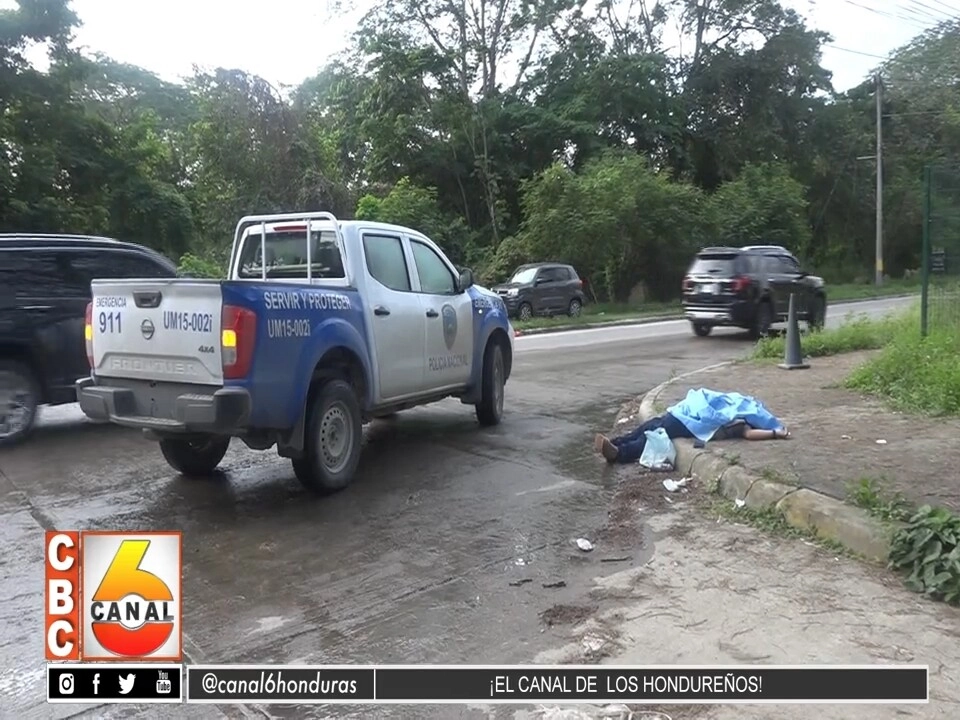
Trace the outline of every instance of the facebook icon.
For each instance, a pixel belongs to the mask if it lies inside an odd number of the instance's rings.
[[[93,695],[97,695],[99,691],[100,677],[100,673],[95,673],[92,680],[93,686]]]

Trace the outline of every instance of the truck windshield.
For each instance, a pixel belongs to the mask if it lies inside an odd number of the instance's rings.
[[[306,229],[304,225],[304,231],[266,232],[266,265],[268,278],[307,279],[307,258]],[[334,231],[311,231],[311,277],[321,279],[339,279],[345,277],[343,263]],[[239,278],[258,278],[262,276],[261,236],[258,231],[245,237],[240,256],[238,274]]]
[[[516,271],[509,282],[519,284],[526,284],[532,282],[537,271],[536,267],[531,268],[527,268]]]

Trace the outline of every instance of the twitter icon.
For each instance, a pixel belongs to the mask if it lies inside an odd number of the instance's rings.
[[[122,676],[119,676],[120,694],[125,695],[129,694],[133,690],[136,675],[134,673],[130,673],[126,677]]]

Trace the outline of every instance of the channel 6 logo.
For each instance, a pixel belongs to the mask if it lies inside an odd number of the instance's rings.
[[[181,532],[46,531],[45,539],[45,653],[47,661],[119,661],[146,660],[158,662],[180,662],[182,658]]]

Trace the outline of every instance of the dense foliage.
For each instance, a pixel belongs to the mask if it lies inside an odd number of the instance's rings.
[[[339,214],[417,225],[441,243],[457,263],[472,265],[487,281],[502,276],[523,260],[548,259],[574,262],[599,298],[624,299],[637,291],[660,300],[675,294],[690,251],[705,243],[766,242],[785,244],[833,280],[852,280],[873,274],[874,163],[856,160],[874,150],[875,116],[873,83],[836,95],[819,60],[824,37],[774,0],[597,0],[468,0],[390,0],[364,18],[351,51],[284,96],[262,79],[230,68],[198,73],[182,86],[165,82],[148,72],[101,57],[85,58],[70,48],[77,21],[67,0],[20,0],[17,10],[0,10],[0,209],[0,231],[98,232],[154,246],[201,273],[221,263],[239,216],[254,212],[330,209]],[[922,164],[960,156],[960,21],[948,20],[932,26],[880,65],[884,81],[887,272],[897,276],[919,264]],[[49,46],[50,70],[42,73],[25,61],[26,48],[37,41]],[[683,53],[666,47],[664,29],[683,28]]]

